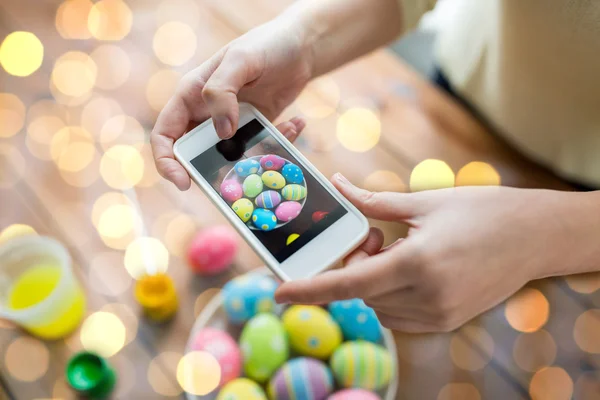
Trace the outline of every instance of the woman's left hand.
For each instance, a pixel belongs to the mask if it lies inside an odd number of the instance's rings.
[[[566,265],[583,261],[584,254],[574,255],[573,249],[578,239],[578,229],[572,218],[572,197],[580,194],[561,192],[493,187],[458,188],[409,194],[393,193],[373,193],[355,187],[339,174],[333,180],[336,187],[366,216],[374,219],[407,223],[410,227],[408,236],[382,250],[383,238],[381,231],[372,229],[366,242],[346,260],[346,268],[326,272],[313,278],[283,284],[276,293],[277,302],[312,304],[322,304],[342,299],[361,298],[375,310],[383,326],[407,332],[429,332],[453,330],[479,314],[497,305],[531,280],[563,272]]]

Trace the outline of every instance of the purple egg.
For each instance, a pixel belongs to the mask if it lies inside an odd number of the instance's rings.
[[[229,179],[222,182],[220,189],[221,196],[227,201],[232,203],[241,198],[243,194],[242,185],[241,187],[240,183],[233,179]]]
[[[312,400],[321,400],[326,398],[333,390],[333,379],[329,369],[323,362],[311,358],[301,357],[292,360],[283,365],[271,380],[268,387],[270,398],[281,400],[301,399]]]
[[[260,193],[255,200],[256,206],[263,208],[274,208],[278,206],[281,202],[281,195],[276,191],[270,190]]]
[[[280,204],[275,211],[275,214],[280,222],[288,222],[292,220],[298,216],[303,206],[299,203],[294,201],[287,201]]]
[[[266,170],[277,170],[281,169],[286,162],[284,159],[279,156],[271,154],[272,155],[267,155],[263,156],[260,160],[260,164],[263,169]]]

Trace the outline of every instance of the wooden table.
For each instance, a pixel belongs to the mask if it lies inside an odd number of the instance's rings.
[[[196,229],[225,221],[196,187],[183,194],[156,176],[147,139],[156,117],[158,108],[179,75],[192,68],[233,38],[278,14],[292,0],[166,0],[169,5],[157,13],[160,1],[127,0],[133,15],[133,28],[125,38],[116,42],[63,39],[54,23],[60,1],[40,0],[10,0],[0,3],[0,39],[17,30],[33,31],[43,42],[45,51],[43,67],[27,78],[17,78],[0,71],[0,92],[16,94],[28,109],[23,128],[14,136],[0,139],[0,229],[15,223],[27,224],[65,244],[72,255],[77,276],[86,289],[89,315],[101,310],[115,314],[126,328],[125,346],[109,359],[120,374],[115,399],[158,399],[182,396],[175,372],[196,315],[225,282],[233,276],[260,265],[259,259],[244,244],[228,274],[211,279],[194,276],[186,266],[183,249]],[[412,168],[425,159],[443,159],[455,173],[471,161],[489,162],[500,174],[503,185],[565,189],[570,187],[528,162],[494,138],[462,108],[408,68],[392,54],[383,49],[337,71],[311,87],[281,116],[308,115],[308,126],[297,147],[327,176],[339,170],[354,182],[376,190],[407,190]],[[398,399],[529,399],[530,387],[544,399],[600,399],[600,325],[599,321],[600,289],[598,274],[581,277],[535,282],[507,303],[488,312],[454,333],[430,335],[397,334],[400,386]],[[64,383],[63,370],[70,355],[82,347],[79,331],[66,340],[39,342],[7,323],[0,321],[0,399],[74,398]],[[132,280],[123,265],[124,249],[139,234],[158,238],[170,252],[168,273],[174,278],[182,303],[176,318],[167,325],[155,325],[142,318],[132,294]],[[67,51],[93,52],[101,43],[120,47],[125,53],[104,53],[131,60],[131,71],[126,82],[111,91],[95,87],[91,96],[72,106],[54,104],[49,87],[54,61]],[[371,108],[381,122],[381,136],[376,146],[365,152],[348,151],[335,136],[337,118],[353,105]],[[198,40],[191,59],[175,68],[164,64],[153,53],[153,37],[160,25],[172,18],[190,25]],[[141,152],[145,165],[133,165],[144,177],[133,189],[121,189],[107,168],[110,187],[100,173],[102,156],[112,144],[134,144]],[[52,161],[50,151],[51,126],[84,126],[92,135],[93,152],[73,154],[73,160]],[[122,113],[131,116],[124,134],[113,136],[101,129],[109,117]],[[69,14],[67,32],[85,32],[86,12]],[[120,63],[110,76],[106,58],[96,55],[105,88],[120,74]],[[375,222],[384,230],[388,244],[405,234],[406,227]],[[132,219],[137,219],[142,230],[132,230]],[[55,117],[40,124],[38,116]]]

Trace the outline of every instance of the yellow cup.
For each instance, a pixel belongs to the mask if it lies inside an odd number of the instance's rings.
[[[85,297],[82,289],[72,272],[71,259],[65,247],[53,239],[41,236],[25,236],[9,240],[0,246],[0,317],[12,321],[39,338],[51,340],[62,338],[74,331],[80,323],[85,313]]]
[[[135,291],[135,296],[138,302],[142,307],[148,318],[158,322],[163,322],[173,317],[177,310],[178,306],[178,300],[173,281],[168,275],[162,274],[146,275],[142,277],[137,281]]]

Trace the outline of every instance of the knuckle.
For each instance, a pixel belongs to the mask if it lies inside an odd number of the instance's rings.
[[[336,298],[341,300],[348,299],[352,298],[352,296],[354,290],[353,279],[344,279],[340,280],[333,290],[333,294]]]

